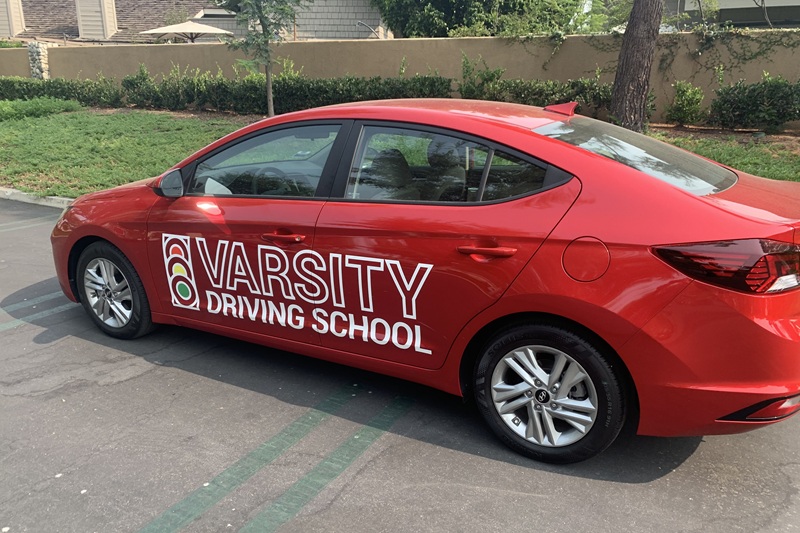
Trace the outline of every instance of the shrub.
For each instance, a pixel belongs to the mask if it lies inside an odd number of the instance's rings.
[[[28,100],[0,100],[0,121],[24,118],[27,117],[40,117],[64,112],[81,110],[81,106],[77,101],[71,100],[64,100],[48,97],[41,97]]]
[[[143,64],[141,64],[136,74],[125,76],[121,83],[126,101],[130,104],[139,107],[159,107],[161,103],[159,89],[155,82]]]
[[[0,77],[0,99],[7,100],[28,100],[41,97],[47,97],[65,100],[74,100],[85,106],[118,107],[122,104],[122,91],[112,78],[106,78],[99,74],[96,80],[84,80],[57,78],[46,80],[16,77]]]
[[[766,72],[761,81],[753,84],[747,84],[742,80],[730,85],[721,87],[715,91],[716,97],[711,106],[709,121],[713,124],[728,128],[742,127],[763,129],[770,131],[777,131],[787,122],[800,119],[800,81],[793,84],[781,77],[772,78]]]
[[[702,89],[694,86],[689,81],[676,81],[674,85],[675,89],[675,97],[672,104],[667,107],[665,118],[668,122],[680,125],[692,124],[696,124],[704,120],[705,114],[702,108],[702,102],[704,99],[704,93]]]
[[[468,99],[495,99],[490,96],[496,92],[495,85],[499,82],[505,70],[500,68],[496,69],[490,69],[485,61],[480,56],[476,61],[471,61],[466,54],[462,52],[462,80],[458,83],[457,90],[461,97]]]

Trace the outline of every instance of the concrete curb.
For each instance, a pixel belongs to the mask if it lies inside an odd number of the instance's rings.
[[[60,209],[66,208],[74,200],[70,198],[64,198],[52,196],[42,197],[9,188],[0,187],[0,198],[27,203],[45,206]]]

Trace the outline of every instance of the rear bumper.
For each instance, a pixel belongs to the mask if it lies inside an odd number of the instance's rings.
[[[636,384],[640,410],[639,434],[658,436],[683,436],[739,433],[774,423],[787,417],[762,417],[758,420],[748,419],[776,400],[784,400],[800,394],[800,290],[782,295],[754,296],[713,288],[695,281],[652,320],[620,350]],[[789,415],[793,409],[777,410],[773,408],[766,413]]]

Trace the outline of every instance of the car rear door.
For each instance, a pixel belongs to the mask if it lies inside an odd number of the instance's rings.
[[[304,343],[319,344],[319,336],[310,326],[308,304],[294,287],[300,279],[293,266],[298,256],[311,253],[315,223],[330,190],[350,122],[315,122],[280,126],[234,140],[183,168],[186,194],[178,199],[161,198],[152,209],[148,221],[148,252],[161,308],[180,323],[245,331]]]
[[[440,367],[459,330],[475,315],[498,300],[572,204],[580,192],[579,181],[566,173],[521,153],[449,131],[406,125],[369,122],[355,125],[347,152],[354,155],[343,157],[332,200],[323,206],[316,228],[314,250],[329,266],[329,289],[312,313],[312,325],[325,347],[429,369]]]

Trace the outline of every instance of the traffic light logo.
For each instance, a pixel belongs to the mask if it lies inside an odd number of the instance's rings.
[[[188,309],[199,310],[199,297],[195,281],[191,257],[189,237],[164,233],[162,237],[163,252],[167,276],[170,289],[172,302],[174,306]]]

